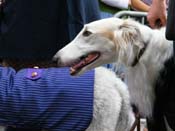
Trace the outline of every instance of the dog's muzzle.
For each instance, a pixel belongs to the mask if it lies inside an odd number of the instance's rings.
[[[59,56],[55,55],[52,59],[52,61],[56,64],[58,65],[56,66],[60,66],[61,64],[61,58]]]

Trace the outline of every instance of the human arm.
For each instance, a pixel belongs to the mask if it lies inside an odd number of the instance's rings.
[[[150,6],[146,4],[140,0],[131,0],[131,7],[138,11],[142,11],[147,12],[149,11]]]
[[[157,27],[165,26],[166,24],[167,17],[166,16],[167,11],[166,10],[166,5],[167,7],[166,3],[166,0],[153,0],[152,5],[151,4],[147,17],[147,21],[148,19],[149,25],[153,28],[159,28]]]
[[[23,128],[28,129],[32,128],[31,130],[49,129],[49,131],[55,131],[62,130],[64,127],[65,130],[75,129],[75,126],[81,130],[85,127],[81,125],[86,125],[88,126],[92,116],[93,102],[93,95],[94,87],[93,89],[94,81],[94,71],[89,72],[85,74],[80,77],[76,78],[69,75],[69,68],[42,68],[44,69],[33,68],[23,69],[17,72],[14,69],[6,67],[0,67],[0,113],[1,111],[0,120],[0,124],[14,126],[18,128]],[[73,119],[75,123],[70,123]],[[61,124],[60,121],[65,121]],[[84,121],[80,122],[83,118]],[[87,83],[87,79],[89,80]],[[75,117],[78,115],[79,117]]]

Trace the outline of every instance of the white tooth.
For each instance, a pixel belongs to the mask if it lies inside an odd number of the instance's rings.
[[[71,67],[70,70],[71,72],[75,72],[75,69]]]

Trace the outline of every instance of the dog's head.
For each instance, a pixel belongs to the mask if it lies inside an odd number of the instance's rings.
[[[56,60],[58,64],[58,66],[69,66],[71,70],[71,74],[73,75],[77,75],[82,73],[86,71],[87,70],[94,68],[103,64],[110,63],[118,61],[118,62],[122,62],[125,64],[131,64],[133,60],[137,55],[142,48],[143,48],[143,44],[139,27],[139,23],[136,22],[132,20],[124,20],[116,18],[107,18],[109,19],[105,19],[93,22],[86,25],[84,27],[81,31],[76,37],[75,39],[62,49],[56,53],[55,57],[54,55],[54,60]]]

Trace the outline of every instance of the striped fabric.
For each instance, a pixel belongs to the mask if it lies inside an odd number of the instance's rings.
[[[12,68],[0,67],[0,124],[11,126],[15,126],[18,128],[25,128],[34,130],[38,130],[43,129],[51,131],[84,131],[89,125],[91,121],[93,112],[93,97],[94,75],[94,71],[90,71],[86,73],[80,77],[70,77],[68,68],[62,68],[32,69],[23,69],[16,73]],[[35,70],[38,74],[32,75]],[[33,77],[37,76],[36,79]],[[29,76],[31,72],[31,77]]]

